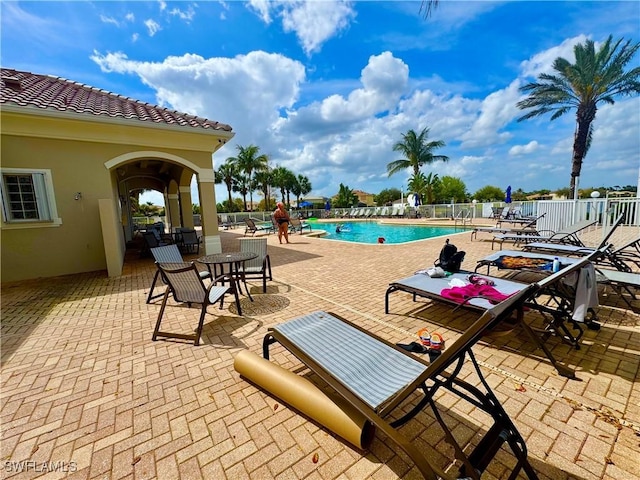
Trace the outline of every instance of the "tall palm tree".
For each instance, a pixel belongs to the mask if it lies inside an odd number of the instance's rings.
[[[301,201],[302,196],[306,195],[312,191],[312,187],[310,181],[306,176],[299,174],[296,179],[296,181],[291,190],[291,192],[295,195],[298,206]]]
[[[292,176],[294,175],[290,170],[285,167],[278,166],[272,170],[272,178],[273,186],[280,189],[281,195],[281,200],[283,203],[287,203],[286,192]]]
[[[521,109],[534,109],[518,119],[520,121],[552,112],[551,120],[558,118],[572,109],[576,108],[576,130],[574,136],[571,176],[570,182],[571,198],[573,198],[577,180],[580,175],[583,160],[590,146],[593,131],[591,123],[595,120],[598,103],[614,104],[614,97],[618,95],[631,95],[640,93],[640,66],[625,72],[624,68],[632,59],[640,47],[640,43],[631,44],[630,40],[623,44],[621,38],[612,46],[612,35],[596,50],[592,40],[574,46],[575,65],[561,57],[556,58],[553,64],[554,74],[540,74],[538,82],[526,84],[520,90],[530,95],[516,105]]]
[[[413,168],[413,174],[416,175],[420,172],[420,167],[438,161],[448,162],[449,158],[443,155],[434,155],[433,150],[444,147],[446,144],[440,140],[427,142],[428,134],[430,129],[426,126],[418,136],[414,130],[410,130],[403,135],[403,140],[397,143],[393,146],[393,150],[404,153],[405,158],[390,162],[387,166],[388,177],[408,168]]]
[[[422,0],[420,9],[420,13],[425,17],[423,18],[429,18],[433,12],[437,7],[439,3],[439,0]]]
[[[238,155],[234,158],[240,170],[246,173],[247,177],[247,185],[249,188],[250,203],[253,207],[253,200],[252,196],[253,190],[250,186],[254,184],[253,179],[253,172],[260,171],[267,169],[268,163],[268,157],[264,154],[259,154],[259,147],[254,145],[250,145],[246,147],[237,144]],[[245,210],[248,210],[245,202]]]
[[[269,188],[272,182],[272,172],[269,170],[263,170],[265,171],[256,172],[255,175],[254,180],[256,183],[258,189],[262,192],[265,202],[265,211],[271,211]]]
[[[232,189],[234,185],[235,179],[238,173],[238,169],[237,164],[233,162],[233,157],[228,157],[225,161],[218,169],[215,173],[215,178],[214,180],[216,184],[224,183],[227,189],[228,195],[228,201],[229,205],[232,205]]]

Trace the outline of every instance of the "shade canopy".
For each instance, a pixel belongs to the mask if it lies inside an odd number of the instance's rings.
[[[299,204],[299,207],[309,207],[313,206],[313,202],[303,201]]]

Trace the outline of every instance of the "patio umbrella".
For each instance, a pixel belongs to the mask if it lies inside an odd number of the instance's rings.
[[[309,207],[313,206],[313,202],[303,201],[299,204],[299,207]]]
[[[511,197],[511,186],[509,185],[506,190],[505,203],[509,204],[512,202]]]
[[[328,211],[331,209],[330,201],[328,199],[325,204],[325,210]]]

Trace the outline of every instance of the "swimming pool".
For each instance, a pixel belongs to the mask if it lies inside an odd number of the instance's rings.
[[[384,238],[386,244],[397,244],[449,235],[466,231],[466,229],[459,227],[427,226],[421,225],[401,225],[383,224],[376,222],[313,222],[312,226],[314,230],[323,230],[327,232],[327,235],[320,237],[325,239],[374,244],[378,242],[378,238]],[[336,233],[336,226],[343,225],[340,233]]]

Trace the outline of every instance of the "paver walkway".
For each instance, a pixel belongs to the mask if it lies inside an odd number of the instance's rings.
[[[369,452],[360,452],[243,379],[233,369],[233,356],[243,348],[260,354],[262,338],[269,326],[317,309],[335,312],[394,342],[410,342],[421,326],[442,333],[448,343],[477,315],[424,300],[414,303],[409,294],[393,294],[390,314],[384,315],[384,293],[389,283],[428,266],[437,258],[444,239],[434,239],[403,245],[360,245],[293,235],[291,245],[279,245],[274,234],[268,240],[274,278],[263,295],[259,281],[251,282],[254,304],[243,298],[243,317],[236,316],[234,303],[226,301],[224,310],[210,307],[199,347],[177,341],[150,341],[161,299],[148,305],[144,302],[154,273],[152,259],[128,255],[123,276],[111,279],[101,272],[2,285],[2,363],[1,378],[2,478],[145,479],[376,479],[417,478],[417,471],[395,447],[377,434]],[[543,479],[640,479],[640,389],[637,382],[640,362],[640,318],[613,294],[601,297],[600,317],[604,327],[598,332],[587,331],[579,351],[551,340],[555,357],[577,368],[579,380],[567,380],[557,375],[545,357],[523,338],[514,337],[499,344],[476,346],[475,351],[489,381],[526,440],[533,465]],[[450,403],[450,420],[471,437],[484,427],[483,419],[465,404],[444,396],[438,401]],[[402,428],[411,435],[434,446],[446,459],[451,451],[439,434],[425,427],[431,422],[424,414]],[[472,270],[476,260],[490,253],[490,242],[470,241],[468,232],[449,237],[467,255],[463,266]],[[199,308],[168,308],[166,328],[191,332],[196,324]],[[271,360],[303,374],[302,366],[277,346]],[[222,232],[224,251],[237,250],[243,228]],[[499,460],[483,478],[508,478]]]

